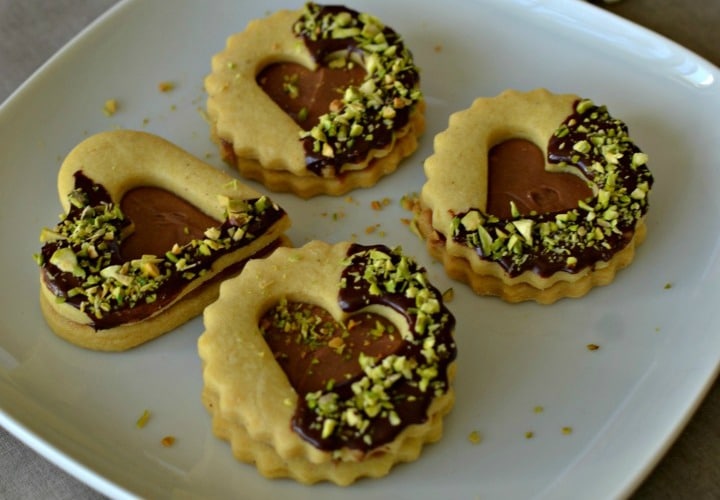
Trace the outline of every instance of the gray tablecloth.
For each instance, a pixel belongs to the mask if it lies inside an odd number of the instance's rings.
[[[0,0],[0,103],[4,100],[48,58],[95,18],[113,4],[116,0]],[[716,382],[683,433],[632,498],[705,499],[720,499],[720,383]],[[720,66],[720,0],[625,0],[606,6],[610,10],[675,40]],[[103,497],[42,458],[0,427],[0,499],[90,499]]]

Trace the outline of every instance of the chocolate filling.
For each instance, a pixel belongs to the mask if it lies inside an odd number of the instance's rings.
[[[354,381],[362,372],[358,361],[360,351],[369,356],[383,357],[397,350],[401,343],[401,338],[394,325],[387,319],[377,314],[365,313],[354,315],[344,324],[339,323],[324,309],[308,303],[290,302],[276,305],[265,313],[260,320],[260,326],[268,345],[299,395]]]
[[[211,227],[219,225],[219,222],[208,216],[183,199],[166,190],[153,187],[140,187],[127,192],[121,200],[121,210],[133,223],[133,232],[122,241],[120,252],[124,260],[138,259],[144,255],[162,255],[171,250],[175,244],[182,246],[194,239],[202,239],[206,230]]]
[[[334,101],[342,98],[344,89],[352,85],[358,86],[365,78],[365,70],[358,64],[341,68],[332,68],[325,66],[320,66],[315,72],[295,63],[275,63],[263,69],[257,78],[257,82],[266,94],[304,130],[309,130],[319,122],[320,116],[327,113],[330,109],[330,104]]]
[[[541,150],[531,142],[523,139],[510,139],[492,147],[488,156],[488,170],[487,213],[502,218],[512,218],[511,202],[515,204],[519,215],[561,212],[577,207],[578,201],[592,197],[592,191],[585,180],[574,174],[562,172],[548,172],[545,168],[545,160]]]

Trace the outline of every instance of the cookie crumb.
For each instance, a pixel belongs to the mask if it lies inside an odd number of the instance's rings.
[[[162,438],[161,442],[162,446],[166,447],[170,447],[174,445],[176,438],[173,436],[169,435]]]
[[[411,193],[407,193],[401,197],[400,204],[403,209],[408,211],[412,211],[418,201],[418,194],[415,192]]]
[[[572,427],[568,426],[566,426],[561,429],[563,435],[568,435],[572,434],[573,430]]]
[[[590,343],[586,346],[589,351],[596,351],[600,349],[600,346],[596,344],[592,343]]]
[[[533,431],[526,431],[525,434],[525,438],[528,439],[532,439],[534,436],[535,435]]]
[[[377,211],[381,210],[391,204],[391,199],[387,197],[386,197],[381,200],[375,200],[371,201],[370,205],[372,209]]]
[[[540,405],[538,405],[533,408],[533,412],[536,414],[539,414],[544,412],[544,407]]]
[[[166,93],[171,91],[174,90],[175,86],[176,85],[172,82],[168,81],[163,81],[158,84],[158,90],[161,92]]]

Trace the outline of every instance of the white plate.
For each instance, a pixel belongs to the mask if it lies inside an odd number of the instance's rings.
[[[456,405],[441,443],[427,447],[418,462],[399,466],[386,479],[363,481],[341,493],[348,498],[433,498],[612,497],[629,493],[674,439],[717,373],[720,356],[720,217],[720,171],[715,168],[720,110],[719,72],[711,64],[656,35],[576,0],[352,1],[349,6],[372,12],[402,33],[420,65],[428,104],[428,130],[417,153],[395,174],[371,189],[353,193],[354,201],[323,197],[307,201],[275,194],[295,220],[291,235],[297,245],[315,237],[334,242],[357,236],[360,241],[399,244],[425,264],[440,288],[455,286],[459,364]],[[124,354],[85,352],[55,337],[44,324],[37,305],[38,273],[32,259],[41,226],[52,225],[60,211],[55,176],[62,157],[88,134],[117,127],[139,128],[160,134],[223,169],[200,112],[205,102],[202,84],[212,54],[222,49],[227,35],[242,30],[248,21],[280,7],[298,7],[300,2],[159,0],[122,2],[65,48],[0,108],[0,220],[3,287],[0,315],[0,423],[31,446],[88,483],[111,496],[176,497],[331,498],[339,493],[333,485],[302,487],[291,481],[262,479],[253,467],[235,461],[227,444],[214,438],[199,398],[202,382],[195,346],[203,327],[200,318],[152,343]],[[539,87],[591,97],[629,124],[633,138],[649,154],[656,179],[649,216],[649,235],[631,267],[621,272],[615,282],[579,300],[565,300],[546,308],[534,304],[508,305],[496,299],[475,297],[462,285],[451,283],[399,219],[409,216],[398,206],[401,195],[419,190],[424,180],[421,164],[451,112],[467,107],[475,96],[492,95],[510,87],[526,90]],[[102,114],[103,102],[117,97],[121,110],[111,118]],[[387,197],[394,203],[383,211],[372,211],[369,202]],[[144,408],[154,415],[144,429],[134,427]],[[175,81],[177,89],[164,95],[156,89],[160,81]],[[159,444],[164,435],[175,435],[178,442],[168,449]],[[483,435],[480,445],[467,440],[473,430]],[[382,227],[370,236],[364,229],[376,223]],[[601,347],[592,353],[585,347],[591,342]]]

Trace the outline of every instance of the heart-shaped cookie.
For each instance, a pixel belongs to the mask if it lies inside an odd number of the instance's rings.
[[[124,350],[159,336],[195,316],[216,297],[220,279],[238,272],[244,262],[275,247],[289,223],[286,213],[270,200],[159,137],[141,132],[117,130],[94,135],[76,146],[65,159],[58,174],[58,188],[65,213],[57,227],[41,231],[42,248],[37,257],[41,270],[41,306],[47,321],[56,334],[80,346],[101,350]]]
[[[252,21],[244,31],[228,38],[225,49],[213,57],[211,74],[206,77],[205,85],[208,95],[207,108],[213,140],[219,144],[224,159],[238,168],[242,175],[260,181],[272,190],[291,191],[303,197],[325,194],[339,195],[358,187],[368,187],[396,169],[400,161],[417,148],[417,138],[424,128],[424,103],[419,87],[419,73],[400,36],[373,16],[340,6],[322,6],[309,2],[302,10],[277,12],[263,19]],[[338,86],[333,80],[320,84],[324,98],[299,102],[316,91],[307,89],[316,85],[303,79],[315,80],[323,74],[344,77]],[[287,74],[279,70],[283,68],[295,68]]]
[[[345,485],[362,476],[384,476],[396,462],[416,459],[424,442],[439,440],[443,417],[452,407],[455,346],[452,336],[454,321],[439,292],[428,283],[424,270],[411,259],[386,247],[312,242],[299,249],[279,249],[266,259],[249,263],[239,277],[222,284],[219,300],[205,310],[205,330],[198,342],[204,377],[203,401],[213,417],[213,429],[217,436],[229,440],[238,459],[254,463],[267,476],[289,476],[306,483],[328,480]]]
[[[631,262],[636,247],[644,238],[648,195],[654,180],[646,165],[647,157],[629,138],[626,125],[609,114],[606,108],[574,95],[555,95],[541,88],[527,93],[508,90],[493,98],[478,98],[469,109],[455,113],[450,118],[448,128],[436,137],[434,154],[424,163],[427,177],[417,208],[416,227],[426,240],[431,254],[444,262],[447,274],[469,283],[478,294],[498,295],[511,302],[526,300],[550,303],[562,297],[584,295],[592,286],[610,283],[617,271]],[[528,141],[542,149],[543,178],[559,180],[559,173],[573,173],[570,184],[587,183],[590,196],[564,186],[561,193],[554,187],[547,189],[531,179],[517,179],[530,176],[524,164],[504,180],[515,190],[519,184],[528,183],[524,190],[513,191],[497,204],[489,191],[497,186],[489,174],[488,159],[492,148],[511,139]],[[548,195],[561,201],[557,206],[544,207]]]

